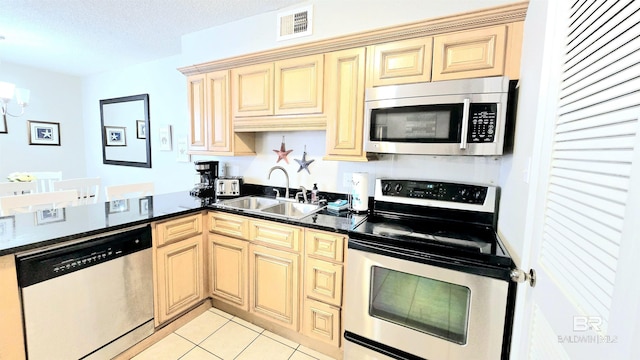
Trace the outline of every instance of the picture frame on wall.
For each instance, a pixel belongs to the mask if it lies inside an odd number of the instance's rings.
[[[130,206],[129,199],[119,199],[117,200],[113,200],[109,202],[108,203],[108,213],[111,214],[123,212],[127,212],[130,210]]]
[[[29,145],[43,145],[60,146],[60,124],[56,122],[48,122],[28,120],[27,122],[29,137]]]
[[[15,216],[10,216],[0,217],[0,241],[9,241],[13,240],[15,233]]]
[[[138,120],[136,122],[136,126],[137,132],[136,132],[138,140],[139,139],[146,139],[146,125],[144,120]]]
[[[104,128],[106,139],[106,146],[126,146],[126,127],[119,127],[105,126]]]
[[[167,125],[159,128],[160,146],[160,150],[163,151],[171,151],[172,149],[172,142],[171,125]]]

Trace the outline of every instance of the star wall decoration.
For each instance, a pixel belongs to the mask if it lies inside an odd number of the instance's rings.
[[[288,154],[292,152],[294,150],[286,150],[285,148],[285,144],[284,135],[281,143],[280,150],[272,150],[278,154],[278,158],[276,162],[277,164],[280,160],[284,159],[287,164],[289,164],[288,157],[287,159]]]
[[[297,172],[299,172],[304,169],[310,174],[310,171],[308,167],[314,160],[311,160],[307,161],[306,158],[307,154],[306,149],[306,145],[304,150],[303,155],[301,160],[298,159],[294,159],[299,165],[300,166]]]

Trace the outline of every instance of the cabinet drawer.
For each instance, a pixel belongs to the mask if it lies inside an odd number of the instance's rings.
[[[238,238],[247,239],[249,234],[248,228],[249,226],[249,221],[247,218],[240,216],[231,214],[215,212],[210,212],[209,215],[210,222],[209,223],[209,231]]]
[[[305,268],[305,296],[312,298],[337,306],[341,306],[342,302],[343,276],[343,265],[328,262],[311,258],[307,258]]]
[[[306,255],[325,259],[331,261],[340,262],[344,262],[344,248],[345,236],[339,234],[316,231],[307,229],[305,232]]]
[[[302,236],[302,231],[300,228],[266,221],[258,221],[252,220],[250,223],[250,240],[256,242],[274,245],[289,250],[297,252],[301,250],[300,244]]]
[[[340,322],[341,309],[313,300],[305,299],[303,313],[303,324],[302,333],[306,336],[323,341],[336,347],[340,346],[341,331],[340,330],[341,323]]]
[[[169,221],[157,224],[157,228],[156,228],[158,240],[157,246],[162,246],[171,243],[194,236],[198,235],[202,233],[202,214],[198,213],[199,214],[184,217]]]

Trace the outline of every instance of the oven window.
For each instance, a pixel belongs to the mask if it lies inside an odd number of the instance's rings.
[[[458,344],[466,344],[467,338],[470,291],[467,287],[375,266],[373,266],[369,311],[371,316],[442,338]]]
[[[427,105],[377,109],[371,110],[371,117],[370,140],[377,141],[426,143],[439,142],[459,142],[459,126],[462,116],[462,104],[452,104],[450,105]]]

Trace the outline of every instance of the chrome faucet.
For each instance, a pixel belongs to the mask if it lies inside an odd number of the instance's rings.
[[[275,170],[277,169],[282,170],[286,178],[285,198],[289,199],[289,176],[287,172],[283,167],[279,166],[274,166],[269,170],[268,179],[270,179],[271,173]]]
[[[307,191],[305,187],[303,186],[301,186],[298,188],[302,191],[296,193],[295,196],[295,200],[298,201],[298,197],[301,196],[302,196],[303,200],[304,203],[308,203],[307,198]]]

